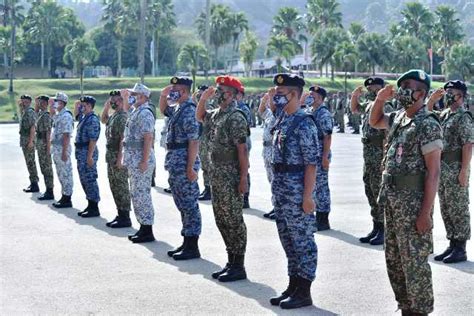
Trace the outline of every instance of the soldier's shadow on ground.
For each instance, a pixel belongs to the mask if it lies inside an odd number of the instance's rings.
[[[105,225],[108,222],[113,219],[108,220],[102,217],[84,218],[77,215],[78,211],[79,212],[83,210],[74,207],[70,208],[56,208],[51,204],[55,201],[38,201],[37,200],[38,204],[47,205],[49,208],[57,213],[74,220],[77,224],[82,225],[87,225],[91,226],[108,234],[115,237],[121,237],[126,238],[128,234],[134,233],[136,231],[133,227],[117,229],[110,228]],[[36,201],[36,196],[31,199]]]
[[[180,272],[186,273],[192,275],[202,275],[204,279],[224,287],[244,297],[255,300],[264,308],[268,309],[277,314],[288,314],[288,312],[282,310],[277,306],[272,306],[269,302],[269,298],[278,294],[275,290],[264,284],[253,281],[251,279],[227,283],[223,283],[212,278],[211,274],[223,267],[204,258],[182,261],[176,261],[167,255],[167,251],[175,247],[161,240],[156,242],[140,244],[153,253],[153,257],[160,262],[177,267]],[[315,315],[337,315],[329,311],[313,306],[305,308],[299,309],[297,314],[305,313]]]
[[[431,256],[428,262],[438,265],[449,268],[454,269],[470,274],[474,274],[474,262],[469,260],[464,262],[457,263],[451,264],[446,264],[441,261],[435,261]]]
[[[318,235],[324,235],[322,236],[332,237],[353,245],[372,250],[379,251],[383,251],[383,247],[382,245],[378,246],[374,246],[369,244],[364,244],[359,241],[359,237],[357,237],[348,233],[342,231],[331,229],[330,230],[318,232],[315,235],[316,240]]]

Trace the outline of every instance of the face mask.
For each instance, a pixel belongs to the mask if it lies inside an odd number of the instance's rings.
[[[128,101],[129,104],[131,105],[135,104],[136,100],[137,99],[133,96],[129,96]]]
[[[181,93],[178,91],[170,91],[169,96],[168,94],[168,98],[172,101],[175,102],[181,98]]]
[[[289,101],[286,95],[281,94],[277,94],[273,97],[273,101],[277,109],[283,109],[289,102]]]
[[[79,113],[82,114],[84,113],[84,106],[82,105],[80,105],[78,111],[79,109]]]
[[[304,105],[310,107],[308,106],[312,106],[315,101],[314,97],[311,95],[309,95],[305,100]]]
[[[368,91],[368,93],[366,95],[366,99],[369,101],[373,101],[375,100],[377,96],[377,92],[373,91]]]
[[[217,90],[216,95],[218,105],[219,104],[220,104],[226,101],[225,97],[225,92],[221,90]]]
[[[401,88],[399,88],[397,94],[397,98],[400,103],[405,110],[411,107],[416,101],[413,97],[413,93],[416,91],[408,88],[407,89]]]
[[[56,109],[54,110],[58,109],[59,105],[59,103],[58,102],[54,102],[53,105],[53,109]]]
[[[444,100],[443,100],[446,105],[449,106],[453,105],[456,101],[455,99],[455,95],[452,94],[452,93],[448,93],[444,95]]]
[[[111,102],[111,107],[114,111],[116,109],[118,105],[116,105],[118,104],[114,102],[112,104]]]

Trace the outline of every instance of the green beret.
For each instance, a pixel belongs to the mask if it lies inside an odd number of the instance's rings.
[[[412,69],[403,74],[398,78],[397,82],[397,86],[400,87],[402,81],[409,79],[410,79],[423,83],[427,86],[427,90],[429,91],[431,87],[431,78],[425,71],[418,69]]]

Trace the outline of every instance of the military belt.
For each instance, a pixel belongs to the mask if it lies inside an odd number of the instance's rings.
[[[368,145],[368,144],[376,146],[383,146],[384,138],[383,136],[374,136],[370,137],[364,137],[361,139],[363,144]]]
[[[459,150],[444,152],[442,152],[441,156],[441,160],[444,162],[448,163],[455,162],[462,162],[462,151],[461,149],[457,149]]]
[[[424,190],[425,174],[407,175],[394,175],[387,173],[382,173],[382,183],[388,185],[392,186],[398,190],[407,189],[420,191]]]
[[[76,142],[75,145],[76,148],[87,148],[89,146],[89,142]]]
[[[211,158],[212,162],[218,162],[216,163],[223,162],[231,162],[236,161],[238,160],[238,156],[236,152],[213,152],[215,153],[211,153]]]
[[[304,172],[305,168],[305,166],[303,165],[294,165],[290,164],[276,163],[277,164],[272,164],[274,174],[275,173],[297,173]]]
[[[144,142],[142,141],[129,141],[127,142],[123,142],[124,147],[126,147],[128,149],[142,149],[144,144]]]
[[[273,145],[272,142],[273,141],[264,141],[263,144],[264,147],[269,147]]]
[[[166,146],[167,150],[174,150],[186,148],[188,147],[188,142],[183,142],[185,143],[167,143]]]

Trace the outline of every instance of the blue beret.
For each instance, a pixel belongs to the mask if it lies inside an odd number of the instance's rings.
[[[327,92],[323,87],[317,86],[312,86],[308,89],[311,91],[319,94],[324,98],[322,99],[326,98],[327,94]]]
[[[200,85],[198,88],[199,91],[204,91],[208,89],[210,87],[207,85]]]
[[[371,85],[379,85],[384,86],[385,84],[384,79],[380,77],[368,77],[364,82],[364,86],[367,87]]]
[[[109,96],[119,96],[121,95],[120,90],[112,90],[111,92],[110,90]]]
[[[175,76],[170,79],[170,84],[176,84],[181,85],[192,86],[193,82],[193,80],[188,77],[185,77]]]
[[[84,96],[80,98],[80,101],[83,102],[88,103],[94,105],[95,105],[96,101],[97,100],[93,97],[91,96]]]
[[[292,86],[303,87],[305,84],[305,80],[298,76],[299,75],[282,73],[274,76],[273,81],[274,84],[278,86]]]
[[[20,99],[24,100],[26,99],[32,101],[32,97],[30,95],[24,94],[25,95],[21,95],[20,98]]]
[[[409,79],[410,79],[423,83],[427,86],[427,90],[430,90],[431,84],[431,78],[425,71],[418,69],[412,69],[403,74],[398,78],[397,82],[397,86],[400,87],[402,81]]]
[[[459,80],[450,80],[452,81],[448,81],[444,86],[444,89],[447,90],[448,88],[455,89],[462,91],[464,93],[468,92],[467,91],[467,87],[465,83],[463,81]]]

